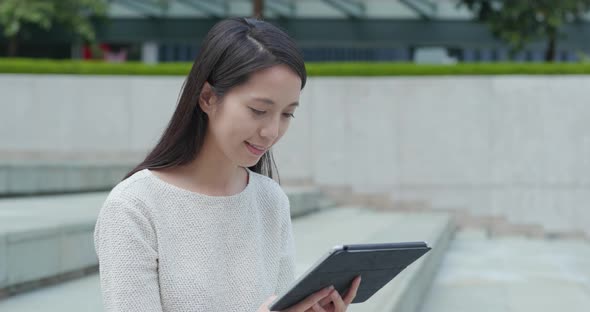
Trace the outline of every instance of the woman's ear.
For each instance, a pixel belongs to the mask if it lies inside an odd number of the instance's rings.
[[[217,96],[214,91],[211,85],[206,81],[204,84],[200,93],[198,103],[203,112],[209,115],[215,111],[216,107],[217,100]]]

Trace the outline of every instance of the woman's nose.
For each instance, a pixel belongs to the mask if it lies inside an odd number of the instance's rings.
[[[276,118],[273,118],[273,119],[266,123],[261,130],[260,133],[261,136],[269,140],[269,141],[273,141],[277,138],[279,134],[280,124],[280,119],[276,121]]]

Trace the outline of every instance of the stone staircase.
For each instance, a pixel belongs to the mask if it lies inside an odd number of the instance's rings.
[[[468,228],[483,229],[489,237],[506,236],[519,236],[531,238],[545,239],[581,239],[590,241],[590,232],[575,228],[559,228],[529,221],[524,218],[515,218],[504,212],[496,212],[482,211],[465,207],[445,207],[433,206],[429,201],[423,200],[408,201],[394,199],[390,193],[362,193],[356,192],[350,187],[322,187],[320,191],[337,205],[357,205],[371,207],[383,211],[403,212],[444,213],[451,215],[455,221],[458,230]]]
[[[97,262],[92,239],[95,221],[101,206],[108,192],[25,197],[11,197],[0,199],[0,311],[37,311],[41,305],[45,311],[102,311],[97,273]],[[386,212],[366,206],[340,205],[322,195],[319,189],[311,186],[284,187],[290,199],[297,250],[297,270],[300,275],[333,245],[370,242],[426,241],[433,247],[432,251],[409,267],[367,302],[352,306],[350,311],[415,311],[430,285],[454,232],[453,220],[445,213]],[[80,287],[87,287],[81,296],[87,296],[88,300],[67,300],[73,296],[80,296]]]

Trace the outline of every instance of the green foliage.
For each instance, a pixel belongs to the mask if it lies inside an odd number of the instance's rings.
[[[93,16],[105,16],[108,5],[108,0],[0,0],[0,25],[3,29],[4,36],[11,38],[15,37],[28,25],[36,25],[43,29],[48,30],[56,24],[63,25],[67,29],[80,36],[87,41],[94,41],[95,35],[90,19]]]
[[[18,58],[0,58],[0,73],[61,74],[90,75],[185,75],[189,73],[191,63],[166,63],[155,65],[148,65],[138,62],[110,63],[99,60],[86,61],[70,60],[28,59]]]
[[[105,16],[108,5],[106,0],[53,0],[55,7],[55,20],[87,41],[93,42],[95,39],[95,34],[93,26],[90,20],[91,16]]]
[[[37,25],[44,29],[48,30],[52,24],[52,17],[55,13],[55,9],[54,5],[51,1],[37,0],[4,0],[0,2],[0,24],[3,28],[3,33],[5,37],[14,37],[20,32],[24,24],[28,23]]]
[[[564,35],[561,29],[564,24],[580,21],[583,15],[590,10],[590,0],[512,0],[508,1],[490,0],[459,0],[458,6],[465,6],[475,14],[478,20],[488,25],[494,36],[510,44],[513,53],[522,49],[529,43],[536,40],[543,39],[548,41],[548,55],[552,56],[550,49],[554,49],[556,40]]]
[[[307,63],[306,66],[309,76],[340,76],[344,77],[355,76],[434,76],[457,75],[590,75],[590,63],[474,63],[450,65],[418,65],[410,63],[361,63],[339,63]],[[167,76],[186,76],[190,70],[192,63],[165,63],[154,65],[149,65],[137,62],[115,63],[108,63],[101,61],[74,61],[15,59],[0,58],[0,73],[35,74],[63,74],[86,75],[144,75]]]
[[[577,51],[576,54],[581,63],[590,63],[590,55],[587,54],[581,51]]]

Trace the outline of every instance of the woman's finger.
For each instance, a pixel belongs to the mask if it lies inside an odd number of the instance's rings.
[[[321,306],[317,303],[315,304],[314,304],[312,308],[314,312],[326,312],[326,310],[321,307],[323,306]]]
[[[351,286],[347,292],[344,298],[344,302],[347,306],[352,303],[357,294],[357,292],[360,286],[361,281],[361,277],[359,274],[353,281]]]
[[[260,311],[267,311],[269,310],[269,306],[277,297],[278,296],[274,295],[270,297],[262,304]]]
[[[322,307],[324,307],[329,304],[330,304],[332,300],[331,296],[332,292],[336,291],[337,290],[332,290],[327,297],[324,298],[319,301],[319,305]]]
[[[331,295],[332,301],[335,307],[335,311],[339,312],[343,312],[346,311],[347,306],[342,299],[339,293],[335,290]]]
[[[324,298],[328,296],[330,292],[333,288],[332,287],[328,287],[309,296],[305,299],[301,301],[301,302],[290,308],[286,311],[306,311],[311,308],[313,307],[313,305],[317,303]]]

